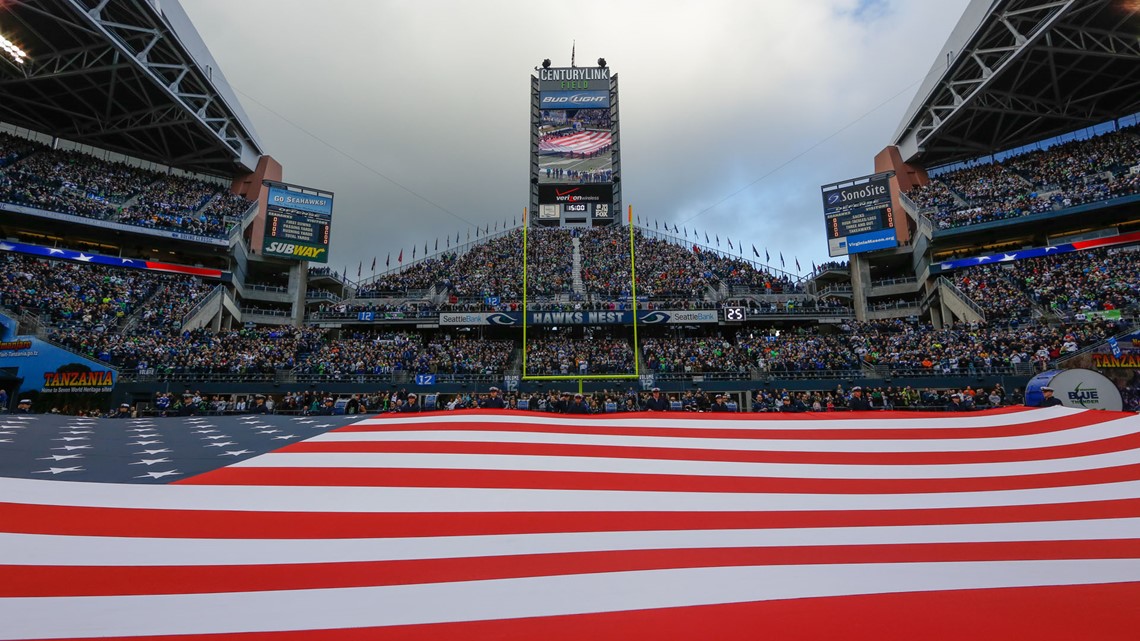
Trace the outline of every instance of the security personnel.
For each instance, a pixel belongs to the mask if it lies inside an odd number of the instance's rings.
[[[660,389],[656,387],[654,387],[651,392],[651,396],[645,401],[645,411],[668,411],[670,408],[670,401],[662,395]]]
[[[19,402],[15,411],[16,414],[31,414],[32,412],[31,406],[33,402],[29,399],[21,399]]]
[[[570,414],[589,414],[591,413],[589,405],[585,402],[581,393],[576,393],[572,401],[566,407],[565,413]]]
[[[489,391],[490,393],[488,397],[484,398],[480,406],[485,409],[504,409],[506,406],[498,387],[492,386]]]
[[[398,409],[398,413],[417,413],[422,411],[422,407],[417,403],[417,395],[414,393],[408,393],[406,402]]]
[[[1062,401],[1054,396],[1054,389],[1047,386],[1041,388],[1044,398],[1039,407],[1046,407],[1061,406],[1063,405]]]
[[[719,412],[726,413],[731,411],[729,407],[727,406],[725,396],[718,393],[715,397],[715,402],[710,406],[709,411],[712,412]]]
[[[868,400],[863,397],[861,387],[856,386],[851,389],[851,397],[848,404],[850,411],[870,411],[872,408]]]

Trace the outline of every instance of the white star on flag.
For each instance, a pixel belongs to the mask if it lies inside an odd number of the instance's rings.
[[[143,464],[149,466],[154,464],[168,462],[173,462],[167,458],[159,458],[157,459],[143,459],[136,462],[130,463],[130,465],[134,465]]]
[[[40,474],[45,474],[49,473],[53,475],[56,475],[61,473],[77,471],[83,471],[84,468],[78,466],[74,467],[64,468],[50,467],[46,470],[33,471],[33,473]]]
[[[89,256],[81,252],[76,258],[77,261],[86,262],[90,262],[93,258],[93,256]]]
[[[147,478],[158,479],[167,476],[181,474],[175,470],[168,470],[170,471],[154,472],[148,472],[142,475],[133,478]]]
[[[72,454],[68,455],[51,455],[47,457],[38,458],[37,460],[52,460],[56,461],[70,459],[83,458],[83,454]]]
[[[239,456],[244,454],[253,453],[253,450],[238,450],[234,451],[226,451],[219,456]]]

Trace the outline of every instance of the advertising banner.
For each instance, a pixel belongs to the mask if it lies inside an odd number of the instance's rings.
[[[42,257],[60,261],[102,265],[112,267],[171,273],[217,279],[229,278],[230,274],[221,270],[158,262],[145,259],[107,256],[99,254],[11,241],[0,241],[0,251],[10,252]]]
[[[1063,362],[1063,368],[1085,368],[1097,371],[1114,384],[1120,395],[1122,407],[1125,411],[1140,411],[1140,332],[1133,332],[1122,337],[1109,339],[1100,347],[1089,353],[1081,354]]]
[[[15,335],[16,322],[9,317],[0,315],[0,368],[8,369],[21,380],[17,389],[9,390],[9,398],[29,398],[37,412],[70,405],[76,408],[93,407],[104,410],[118,378],[118,372],[104,363],[89,359],[31,336]]]
[[[610,69],[606,67],[572,67],[568,68],[547,68],[538,70],[539,86],[540,91],[560,91],[608,89],[610,78]]]
[[[528,313],[527,323],[531,325],[631,325],[633,321],[632,311],[594,311],[560,312],[533,311]],[[495,326],[522,327],[522,312],[472,312],[470,313],[440,313],[439,326]],[[686,324],[697,323],[718,323],[718,312],[714,310],[678,310],[676,311],[638,311],[638,323],[649,325]]]
[[[333,202],[333,194],[316,190],[273,183],[266,183],[269,187],[264,238],[262,253],[266,256],[327,263]]]
[[[826,185],[821,187],[830,256],[838,256],[878,250],[895,246],[895,221],[889,183],[890,175],[882,174],[853,180],[836,185]]]

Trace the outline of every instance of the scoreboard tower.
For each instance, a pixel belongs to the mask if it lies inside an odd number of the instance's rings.
[[[622,223],[618,80],[602,58],[596,67],[551,67],[548,59],[531,77],[531,122],[529,215],[534,226],[590,227]]]

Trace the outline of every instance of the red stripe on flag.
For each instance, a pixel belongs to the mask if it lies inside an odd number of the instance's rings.
[[[184,480],[181,484],[233,485],[458,488],[680,492],[814,494],[911,494],[994,491],[1039,488],[1068,487],[1140,480],[1140,464],[1066,472],[969,478],[897,478],[875,479],[712,476],[599,472],[572,472],[505,470],[391,468],[229,467]]]
[[[213,278],[221,278],[222,271],[215,269],[204,268],[150,261],[146,261],[147,268],[151,270]]]
[[[62,506],[0,503],[0,521],[3,531],[13,533],[134,537],[198,538],[318,539],[481,535],[633,531],[887,526],[1030,522],[1140,517],[1140,499],[1113,500],[1032,505],[929,509],[833,510],[722,512],[459,512],[413,513],[265,512],[222,510],[176,510]]]
[[[275,451],[275,453],[412,453],[547,456],[564,456],[586,458],[613,458],[799,464],[888,465],[929,465],[1016,462],[1059,459],[1100,454],[1140,448],[1140,433],[1080,443],[1035,448],[969,451],[923,452],[805,452],[766,450],[757,451],[543,443],[412,441],[311,441],[296,443]]]
[[[541,423],[502,423],[457,421],[433,422],[426,418],[421,422],[411,423],[397,422],[385,423],[378,421],[347,426],[332,431],[339,433],[406,431],[487,431],[598,435],[654,436],[679,437],[808,440],[912,440],[1009,437],[1057,432],[1116,420],[1129,415],[1115,412],[1082,412],[1045,420],[1012,425],[963,428],[868,429],[860,428],[834,429],[782,429],[629,427],[618,424],[599,424],[586,419],[579,425],[561,425]],[[751,424],[763,426],[763,420]],[[939,418],[946,418],[947,414],[939,414]]]

